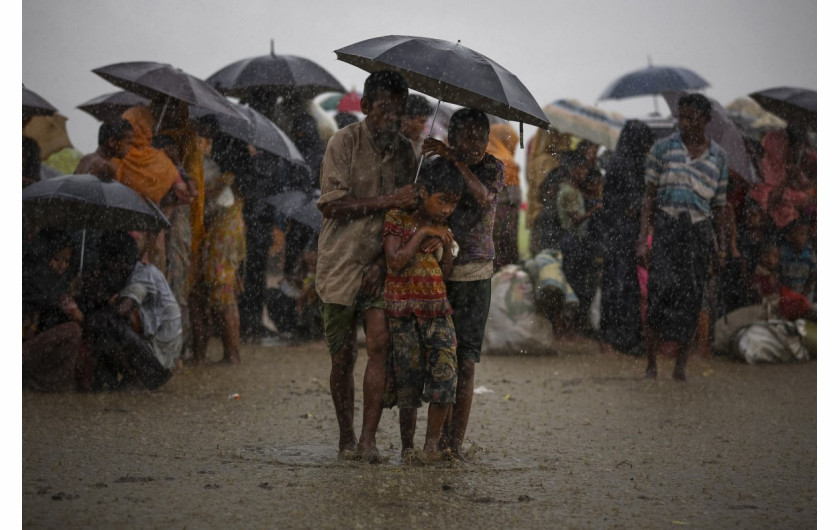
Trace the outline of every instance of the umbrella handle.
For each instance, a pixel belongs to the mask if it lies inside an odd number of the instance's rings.
[[[432,121],[429,127],[429,133],[427,139],[431,137],[431,134],[440,106],[442,100],[439,97],[433,116]],[[419,177],[420,170],[423,162],[425,159],[425,155],[421,153],[420,161],[419,159],[417,171],[415,176],[414,183],[416,184]]]
[[[85,247],[86,233],[86,229],[83,229],[82,232],[81,250],[80,253],[81,256],[80,261],[80,267],[79,269],[80,275],[83,271],[84,257]]]
[[[159,117],[154,129],[154,134],[157,134],[159,131],[169,103],[172,96],[167,96],[166,100],[163,107],[161,111],[160,117]]]

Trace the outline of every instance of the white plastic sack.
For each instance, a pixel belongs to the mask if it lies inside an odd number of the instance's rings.
[[[733,341],[733,353],[742,360],[749,364],[766,363],[788,363],[808,360],[810,356],[802,340],[805,335],[805,323],[803,319],[793,322],[781,320],[773,320],[765,322],[759,322],[744,327],[735,334]]]
[[[498,271],[491,279],[491,302],[481,351],[490,354],[499,354],[516,355],[520,354],[537,355],[554,354],[554,340],[551,323],[546,318],[535,311],[534,302],[534,289],[530,278],[524,270],[516,265],[507,265]]]

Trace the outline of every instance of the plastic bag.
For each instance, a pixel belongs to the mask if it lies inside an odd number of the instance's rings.
[[[555,354],[552,326],[548,319],[536,312],[534,301],[534,289],[529,275],[518,265],[507,265],[498,271],[491,279],[491,300],[482,349],[483,353],[515,355],[522,354],[535,355]]]
[[[804,320],[799,320],[795,322],[780,320],[772,320],[765,322],[760,322],[749,325],[738,331],[733,338],[733,353],[740,359],[750,364],[767,363],[786,363],[804,361],[810,359],[810,355],[803,341],[806,333]]]

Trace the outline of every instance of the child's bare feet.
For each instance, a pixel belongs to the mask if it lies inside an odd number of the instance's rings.
[[[386,463],[389,459],[381,454],[375,446],[369,449],[363,449],[360,447],[357,448],[356,453],[358,459],[366,461],[372,464]]]
[[[447,448],[444,452],[445,458],[449,460],[455,461],[468,462],[467,456],[462,450],[461,448]]]
[[[344,460],[349,461],[358,459],[358,455],[354,449],[340,449],[338,455],[338,460]]]

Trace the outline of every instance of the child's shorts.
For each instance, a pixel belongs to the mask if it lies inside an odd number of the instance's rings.
[[[445,404],[454,402],[457,365],[456,349],[457,345],[455,331],[451,317],[447,316],[432,318],[404,317],[389,317],[391,348],[388,360],[389,375],[392,379],[393,385],[387,393],[385,407],[396,405],[401,408],[419,408],[423,402]]]

